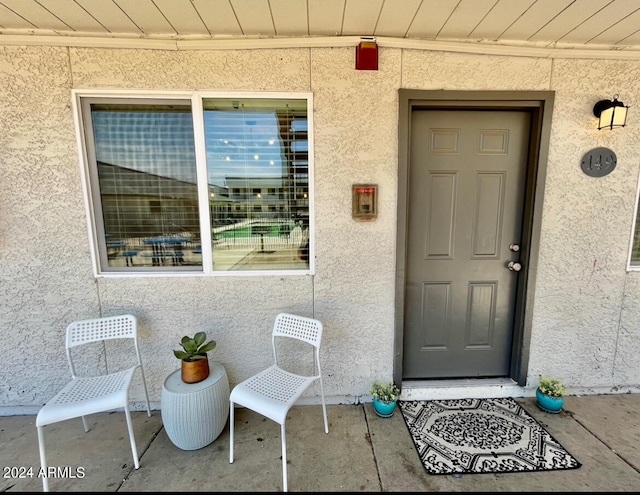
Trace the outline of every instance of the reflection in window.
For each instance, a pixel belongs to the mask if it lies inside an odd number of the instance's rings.
[[[184,253],[186,246],[199,244],[200,234],[192,115],[189,105],[159,105],[93,104],[91,110],[100,201],[98,208],[102,213],[101,223],[105,241],[100,250],[101,257],[108,267],[139,267],[184,266],[186,261]],[[201,265],[201,260],[191,259],[193,265]]]
[[[212,99],[204,99],[204,120],[209,186],[231,191],[224,200],[210,198],[216,214],[211,219],[213,236],[216,241],[213,252],[213,270],[237,270],[308,269],[308,254],[301,257],[299,251],[308,236],[309,215],[308,186],[307,101],[303,100]]]
[[[173,99],[88,97],[80,98],[93,202],[94,222],[99,258],[98,271],[201,271],[309,270],[309,143],[306,99],[260,99],[204,98],[202,115],[193,115],[190,100]],[[204,140],[194,138],[194,129],[204,129]],[[195,153],[198,142],[206,143],[202,153]],[[212,260],[211,266],[203,266],[203,258]],[[197,156],[205,157],[206,162],[198,163]],[[200,204],[207,197],[208,207]]]
[[[636,213],[636,221],[632,239],[632,243],[630,257],[630,268],[636,269],[640,269],[640,200],[638,203],[638,210]]]

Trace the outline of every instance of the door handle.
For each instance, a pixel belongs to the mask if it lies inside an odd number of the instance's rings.
[[[519,272],[522,268],[522,266],[520,263],[511,261],[507,266],[507,268],[511,271]]]

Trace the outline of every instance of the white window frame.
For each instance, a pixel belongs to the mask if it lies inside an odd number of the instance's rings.
[[[99,89],[73,89],[72,94],[72,105],[76,134],[79,162],[93,271],[95,278],[193,277],[209,276],[224,277],[253,276],[298,276],[315,274],[315,261],[314,248],[315,244],[314,155],[313,94],[308,92],[199,91],[171,91]],[[213,250],[211,235],[201,235],[202,247],[202,270],[184,271],[172,270],[152,271],[106,271],[102,268],[98,248],[102,232],[98,232],[96,221],[90,170],[91,164],[88,156],[81,102],[83,98],[115,98],[130,98],[135,101],[164,99],[191,100],[193,119],[199,206],[200,226],[202,232],[211,232],[211,225],[209,213],[209,194],[207,186],[207,171],[203,111],[203,100],[207,98],[272,99],[307,99],[309,219],[309,251],[308,270],[273,270],[213,271]]]

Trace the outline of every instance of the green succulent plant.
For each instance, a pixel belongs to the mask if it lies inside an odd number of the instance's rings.
[[[211,340],[205,344],[206,336],[206,332],[197,332],[193,338],[187,336],[181,337],[180,346],[185,350],[174,350],[174,355],[179,359],[190,362],[206,358],[207,352],[216,348],[216,341]]]
[[[373,382],[370,391],[371,395],[375,398],[380,401],[387,402],[392,402],[397,400],[400,395],[400,391],[393,381],[388,383],[377,382]]]
[[[558,378],[552,378],[541,376],[539,379],[538,389],[544,394],[554,397],[562,397],[567,389]]]

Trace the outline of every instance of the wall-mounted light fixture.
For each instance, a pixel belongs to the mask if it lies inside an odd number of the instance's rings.
[[[599,118],[598,126],[598,130],[605,129],[605,128],[612,129],[615,127],[623,127],[626,125],[627,113],[629,106],[624,105],[624,103],[618,100],[618,94],[613,96],[613,100],[603,100],[599,101],[594,105],[593,112],[595,116]]]
[[[361,37],[361,41],[356,48],[356,70],[378,70],[378,46],[375,37]]]

